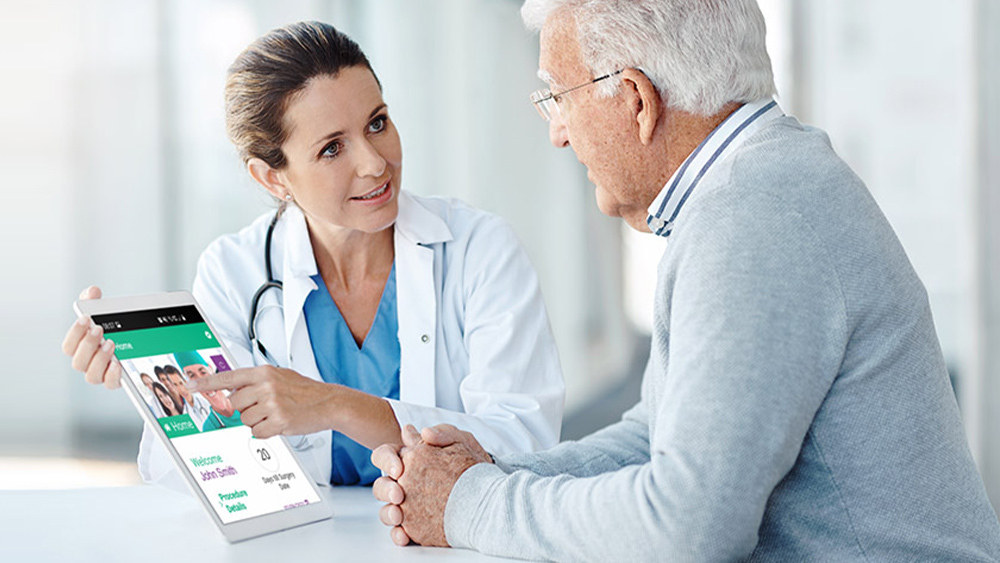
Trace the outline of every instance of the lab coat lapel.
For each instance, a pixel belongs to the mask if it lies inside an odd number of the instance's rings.
[[[310,276],[317,274],[317,269],[304,217],[297,207],[290,205],[285,212],[286,231],[284,240],[283,287],[283,304],[286,344],[288,352],[288,364],[291,369],[315,379],[320,379],[309,339],[304,313],[304,303],[310,292],[318,288]]]
[[[400,373],[400,400],[423,406],[436,406],[435,356],[438,331],[437,327],[438,289],[441,283],[440,267],[436,269],[435,250],[431,245],[452,240],[451,232],[441,218],[427,210],[402,190],[399,197],[399,208],[394,237],[397,280],[397,309],[401,358]]]
[[[437,303],[433,272],[434,252],[431,248],[402,241],[397,231],[396,238],[396,265],[398,280],[406,280],[397,284],[398,337],[400,342],[400,400],[419,405],[431,406],[435,404],[435,343],[436,329],[435,314]]]
[[[318,381],[322,381],[313,353],[304,314],[304,305],[309,293],[317,288],[310,276],[318,273],[304,217],[296,206],[289,205],[281,222],[286,227],[283,234],[282,297],[285,342],[288,355],[284,365],[302,375]],[[298,452],[299,458],[318,484],[323,486],[330,481],[332,461],[327,445],[332,438],[329,430],[307,435],[305,448]],[[290,442],[298,448],[299,438],[294,436]]]

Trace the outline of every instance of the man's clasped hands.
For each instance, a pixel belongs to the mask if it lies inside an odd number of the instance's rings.
[[[373,482],[373,493],[378,500],[386,503],[379,511],[381,523],[391,527],[390,536],[397,545],[408,545],[411,541],[426,546],[448,546],[444,526],[445,507],[452,489],[459,478],[468,468],[479,463],[493,463],[492,458],[471,434],[448,424],[425,428],[421,431],[408,424],[401,430],[403,445],[386,444],[374,449],[371,457],[373,464],[381,470],[384,476]]]

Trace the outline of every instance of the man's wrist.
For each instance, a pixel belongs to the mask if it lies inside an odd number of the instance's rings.
[[[488,465],[484,462],[472,466],[464,470],[452,486],[445,506],[444,517],[445,536],[450,546],[461,548],[475,548],[473,544],[474,531],[481,517],[479,512],[506,475],[494,464],[494,468],[480,467],[478,465]]]

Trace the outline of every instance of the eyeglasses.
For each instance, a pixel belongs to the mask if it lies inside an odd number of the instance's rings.
[[[530,95],[530,99],[534,106],[545,121],[550,121],[552,115],[558,113],[558,103],[560,97],[573,91],[598,82],[619,74],[625,69],[623,69],[598,77],[579,85],[554,94],[548,88],[537,90]]]

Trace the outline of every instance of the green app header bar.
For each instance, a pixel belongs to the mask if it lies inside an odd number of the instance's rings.
[[[220,347],[219,343],[212,335],[205,322],[121,332],[109,335],[115,344],[116,352],[116,357],[120,360],[186,351]]]

